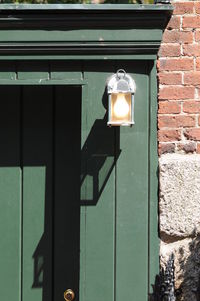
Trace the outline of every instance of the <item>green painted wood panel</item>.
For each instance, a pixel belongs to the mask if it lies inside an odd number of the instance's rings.
[[[68,60],[57,62],[53,61],[44,63],[40,61],[36,62],[31,61],[21,62],[15,62],[15,64],[8,61],[0,61],[0,85],[6,84],[19,85],[25,84],[27,85],[32,84],[37,85],[46,84],[53,85],[74,84],[78,84],[83,82],[82,63],[78,61],[77,62],[73,62]]]
[[[46,30],[42,29],[38,31],[36,30],[9,30],[9,32],[6,30],[1,30],[0,34],[1,38],[1,43],[6,42],[23,42],[28,41],[32,42],[37,41],[49,43],[49,41],[54,42],[77,42],[78,45],[80,42],[91,41],[97,41],[101,42],[108,41],[130,41],[130,39],[133,41],[160,41],[162,37],[162,29],[147,29],[129,28],[121,29],[117,27],[110,30],[104,29],[95,29],[63,30]]]
[[[117,163],[116,194],[116,300],[126,299],[138,301],[147,300],[148,286],[148,183],[149,179],[148,166],[149,163],[148,158],[149,114],[149,105],[147,65],[145,62],[141,65],[133,62],[128,64],[122,63],[118,66],[124,69],[133,76],[137,88],[135,96],[135,125],[132,127],[120,127],[120,143],[121,153]]]
[[[52,145],[53,141],[52,132],[53,108],[53,98],[52,87],[44,87],[38,86],[32,87],[28,86],[23,88],[22,99],[22,132],[23,180],[23,250],[22,254],[23,260],[23,280],[22,278],[23,301],[30,300],[36,301],[51,300],[52,296],[52,197],[52,186],[53,182],[52,169]]]
[[[1,223],[0,232],[0,268],[0,283],[1,299],[3,300],[20,301],[21,295],[21,217],[21,180],[20,157],[20,140],[19,123],[20,119],[19,102],[19,87],[13,88],[14,95],[5,88],[1,89],[0,114],[0,137],[1,141],[0,154],[0,190],[1,194],[0,201],[0,219]],[[14,290],[17,294],[12,294]]]
[[[85,220],[85,245],[86,251],[84,252],[86,268],[82,267],[84,274],[85,287],[81,289],[85,292],[85,298],[97,299],[100,297],[95,293],[97,290],[96,284],[100,285],[104,292],[104,298],[112,298],[109,294],[111,290],[106,291],[106,283],[109,283],[109,277],[113,282],[113,298],[119,299],[124,298],[136,300],[146,300],[148,293],[148,263],[149,243],[148,239],[149,231],[148,225],[149,221],[149,197],[148,193],[149,169],[149,146],[148,142],[149,128],[149,86],[148,63],[144,61],[141,69],[141,64],[133,63],[116,62],[115,65],[107,64],[106,68],[95,63],[92,67],[84,66],[84,77],[89,83],[93,82],[84,93],[83,103],[87,103],[87,118],[85,122],[92,129],[95,117],[100,115],[101,110],[93,106],[95,102],[97,106],[100,90],[103,96],[101,84],[105,83],[107,77],[115,70],[122,68],[133,75],[137,85],[136,102],[136,124],[131,128],[121,128],[119,133],[119,129],[115,129],[115,140],[112,141],[115,146],[115,154],[120,153],[116,165],[117,166],[115,184],[110,184],[111,176],[103,190],[103,203],[106,198],[106,189],[115,189],[114,193],[113,216],[105,220],[109,214],[108,207],[102,207],[102,212],[96,208],[94,209],[90,204],[93,191],[93,183],[91,175],[87,180],[83,192],[88,199],[87,206],[84,210],[83,217]],[[112,243],[113,251],[112,255],[113,269],[113,275],[109,274],[109,265],[102,270],[102,268],[108,257],[108,253],[101,250],[106,248],[107,252],[109,245],[107,241],[101,241],[101,228],[108,226],[113,225],[111,237],[113,237]],[[104,262],[98,267],[98,252],[104,255]],[[95,241],[93,237],[95,231],[99,231],[98,242]],[[86,141],[92,134],[87,134],[86,125],[84,133]],[[105,132],[102,146],[107,142]],[[96,247],[98,251],[94,252],[90,255],[90,251]],[[103,220],[103,226],[98,222],[98,218]],[[104,93],[104,101],[107,102],[107,95]],[[104,280],[98,281],[106,273]],[[112,206],[110,190],[109,192],[110,196],[110,206]],[[104,233],[108,233],[108,229],[104,229]],[[95,209],[99,211],[95,216]],[[95,74],[95,70],[100,71]],[[94,272],[98,270],[98,274]],[[111,71],[106,72],[106,69]],[[100,239],[101,244],[98,244]]]
[[[81,183],[81,232],[80,243],[81,247],[80,268],[80,300],[84,301],[101,300],[103,295],[103,299],[107,301],[114,300],[114,242],[115,198],[115,170],[114,166],[115,154],[115,132],[113,128],[108,128],[106,124],[107,120],[106,106],[107,98],[105,91],[105,83],[108,75],[114,70],[113,63],[107,63],[105,67],[101,62],[91,63],[86,62],[84,66],[84,77],[89,83],[88,87],[83,87],[82,112],[82,160]]]
[[[83,79],[83,63],[80,61],[75,61],[75,57],[68,57],[68,59],[63,61],[63,56],[57,57],[58,61],[50,61],[49,63],[43,64],[39,61],[39,57],[36,62],[30,61],[26,61],[22,62],[16,61],[14,65],[11,61],[0,61],[0,85],[83,85],[88,84],[87,79]],[[87,60],[103,59],[102,65],[107,64],[107,61],[116,56],[105,55],[102,57],[101,55],[97,56],[91,55],[93,56],[88,56],[84,57],[77,56],[77,60],[81,58],[87,58]],[[120,58],[124,60],[130,60],[131,56],[127,55],[117,55],[118,60]],[[155,56],[144,55],[146,60],[150,60],[150,65],[152,60],[156,58]],[[134,55],[135,60],[143,58],[143,55]]]
[[[0,92],[1,96],[0,103],[0,138],[1,140],[0,155],[0,232],[0,284],[1,300],[21,301],[21,180],[20,157],[20,141],[19,122],[20,118],[19,103],[19,87],[15,87],[14,91],[14,95],[4,87],[1,87]]]
[[[111,53],[105,54],[99,53],[101,54],[95,54],[81,53],[76,55],[76,56],[72,54],[65,54],[61,55],[57,54],[53,56],[53,59],[58,61],[69,60],[73,61],[80,60],[92,61],[97,60],[105,61],[112,60],[132,60],[134,54],[134,60],[138,60],[140,61],[145,59],[146,60],[156,60],[158,56],[154,53],[145,53],[145,57],[143,52],[138,54],[137,52],[125,54],[126,53],[119,53],[117,52],[112,54]],[[12,55],[6,54],[2,54],[0,57],[0,61],[5,61],[3,60],[11,61],[15,60],[16,61],[21,61],[25,62],[27,60],[39,61],[48,60],[52,60],[52,55],[47,55],[45,54],[41,56],[42,55],[34,55],[28,54],[23,56],[23,57],[19,54]],[[0,82],[0,85],[4,84],[7,81],[3,82]],[[55,83],[58,84],[60,83]]]
[[[20,252],[21,248],[20,244],[21,240],[20,239],[21,235],[20,231],[21,227],[21,214],[20,210],[21,200],[21,173],[19,168],[15,167],[9,168],[4,168],[0,167],[0,182],[1,198],[0,209],[1,215],[0,217],[1,221],[0,240],[1,238],[0,251],[1,256],[0,259],[0,264],[1,268],[0,277],[1,285],[0,283],[1,295],[2,300],[13,300],[19,301],[21,297],[21,264],[20,266],[21,258],[21,254]],[[12,293],[14,289],[15,294]]]
[[[66,61],[56,62],[51,62],[50,65],[50,78],[53,80],[58,80],[69,79],[70,81],[77,80],[81,80],[82,78],[82,63],[78,61],[76,62],[68,61],[64,60]]]

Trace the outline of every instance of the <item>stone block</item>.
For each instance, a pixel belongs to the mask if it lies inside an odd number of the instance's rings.
[[[159,206],[160,216],[159,214],[160,222],[160,231],[161,239],[165,242],[170,242],[189,237],[194,237],[200,233],[200,155],[195,154],[189,155],[172,154],[162,155],[159,161],[160,183],[160,193]]]

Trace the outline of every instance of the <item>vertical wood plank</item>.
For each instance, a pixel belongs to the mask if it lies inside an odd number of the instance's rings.
[[[86,278],[85,268],[86,262],[86,206],[81,206],[80,209],[80,271],[79,292],[79,300],[85,300]],[[86,85],[82,87],[81,100],[82,104],[81,111],[81,165],[80,178],[80,182],[82,182],[82,170],[86,168],[86,160],[83,160],[84,156],[82,153],[82,149],[87,136],[87,108],[88,90],[88,86]],[[82,188],[82,183],[80,185],[80,205],[82,197],[85,199],[86,193],[86,186]]]
[[[116,194],[117,205],[116,216],[116,300],[124,300],[142,301],[147,300],[148,284],[148,178],[149,174],[148,167],[148,157],[149,113],[149,101],[148,86],[147,65],[142,64],[126,63],[122,62],[119,67],[124,69],[130,74],[134,72],[132,75],[136,82],[137,90],[135,96],[135,124],[132,128],[120,127],[120,142],[121,154],[118,160],[117,165]]]
[[[55,145],[54,149],[55,153],[54,167],[55,173],[54,178],[55,182],[54,201],[54,300],[63,300],[63,294],[66,289],[72,289],[75,293],[76,301],[79,299],[79,292],[80,236],[80,144],[81,130],[80,126],[81,106],[81,87],[60,86],[55,88],[55,141]]]
[[[5,87],[0,87],[0,139],[1,143],[0,152],[0,222],[1,220],[0,232],[0,292],[2,300],[20,301],[21,297],[21,217],[21,181],[20,158],[20,87],[10,87],[9,90]]]
[[[23,291],[23,301],[36,301],[51,300],[52,294],[52,202],[52,118],[52,109],[53,104],[52,95],[52,87],[32,86],[23,87],[23,180],[23,283],[22,287]]]
[[[81,188],[82,192],[81,197],[81,250],[80,276],[81,290],[81,301],[101,300],[102,298],[106,301],[110,301],[114,299],[114,234],[115,190],[114,186],[115,182],[114,165],[115,155],[114,142],[115,140],[114,129],[106,127],[107,117],[105,107],[107,103],[107,96],[105,90],[105,85],[107,77],[112,73],[113,69],[112,63],[107,63],[105,67],[99,62],[86,63],[84,67],[84,78],[88,80],[89,84],[87,89],[87,93],[83,93],[83,115],[82,134],[82,183]]]
[[[5,300],[9,300],[13,301],[15,300],[19,301],[21,293],[21,263],[21,248],[20,244],[21,240],[21,235],[20,231],[21,227],[20,221],[21,215],[20,216],[21,193],[21,174],[20,169],[16,167],[8,168],[0,168],[0,189],[1,193],[0,212],[1,227],[0,232],[0,240],[1,238],[0,251],[1,256],[0,259],[0,264],[1,268],[0,275],[0,280],[1,298]],[[17,293],[13,297],[13,290]]]

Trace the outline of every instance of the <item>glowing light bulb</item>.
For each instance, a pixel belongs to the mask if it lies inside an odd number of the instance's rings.
[[[120,93],[117,95],[117,99],[114,105],[114,106],[113,110],[116,117],[119,118],[124,118],[129,112],[129,106],[124,95],[125,94]]]

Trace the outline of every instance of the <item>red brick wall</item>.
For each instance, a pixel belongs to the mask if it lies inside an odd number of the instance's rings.
[[[158,62],[159,101],[158,118],[158,130],[159,154],[176,152],[191,153],[200,153],[200,1],[195,1],[185,2],[181,1],[172,3],[174,7],[173,15],[164,33],[162,44],[160,48]]]

